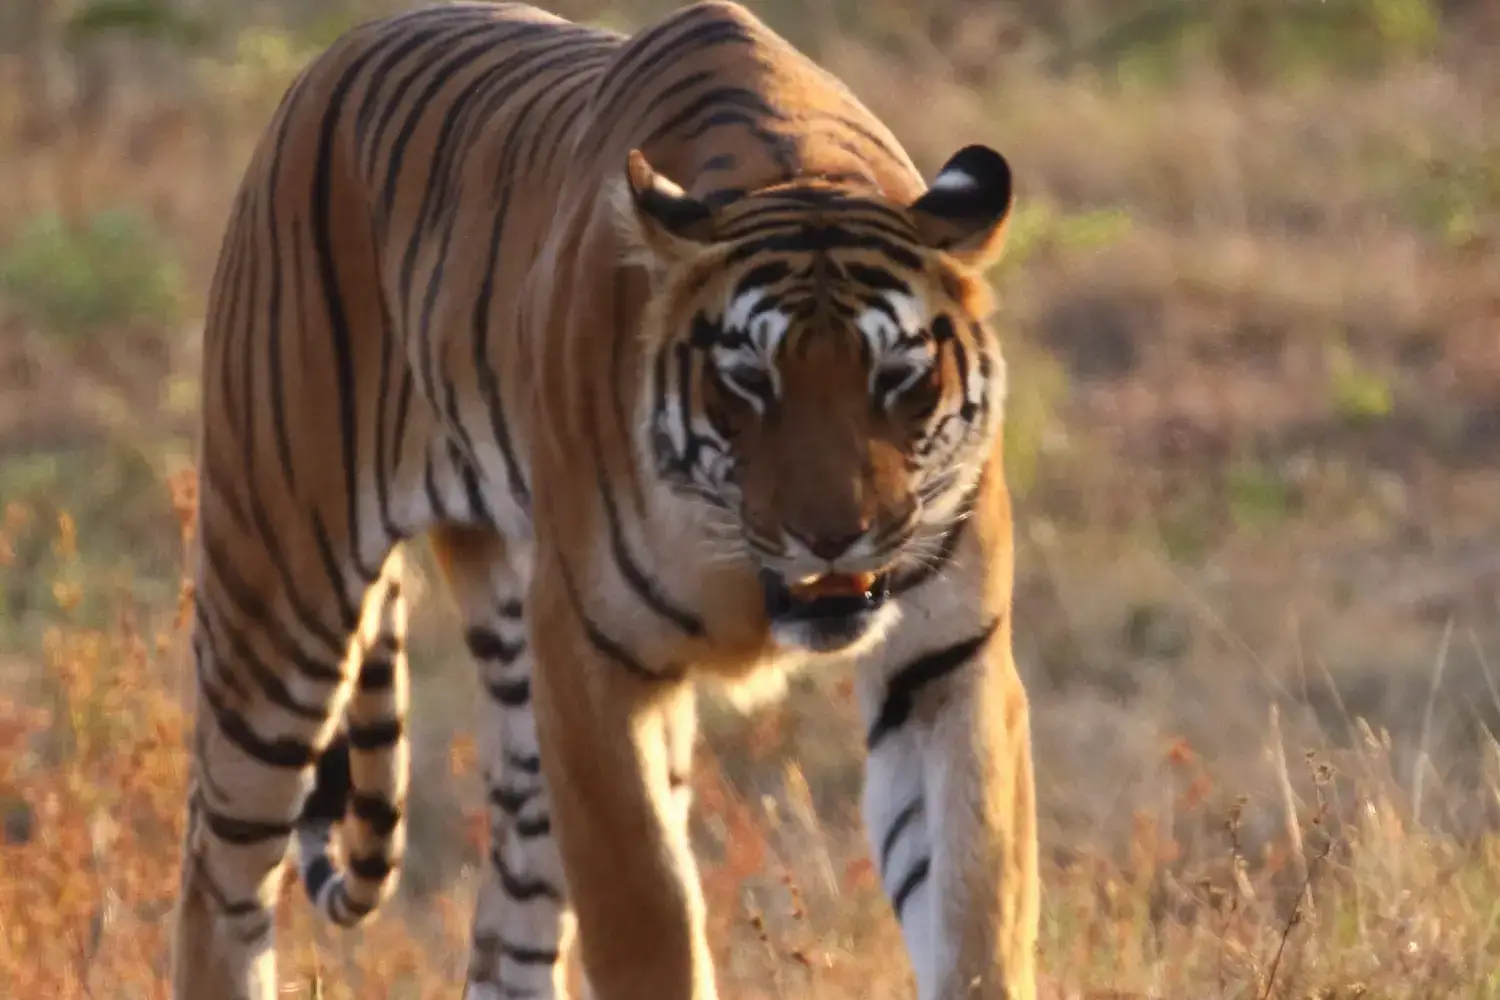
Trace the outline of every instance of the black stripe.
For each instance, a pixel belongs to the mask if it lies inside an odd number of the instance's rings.
[[[493,526],[498,523],[497,517],[488,505],[477,474],[473,466],[466,461],[459,465],[460,476],[471,517],[475,521],[482,524]]]
[[[706,91],[654,129],[647,137],[643,145],[653,145],[690,123],[707,115],[685,138],[698,138],[712,127],[723,124],[740,124],[759,127],[762,120],[781,121],[784,117],[758,93],[746,88],[728,85],[714,87]]]
[[[395,675],[395,666],[392,660],[383,658],[373,658],[367,653],[360,666],[358,686],[361,691],[370,692],[381,692],[393,690]]]
[[[743,275],[736,287],[732,297],[736,298],[757,289],[784,281],[792,275],[793,270],[790,264],[783,260],[773,260],[755,266]]]
[[[530,819],[524,818],[518,818],[512,829],[515,835],[523,839],[533,839],[549,835],[551,831],[550,817],[546,815]]]
[[[292,824],[284,822],[271,822],[241,819],[221,814],[208,807],[206,803],[200,801],[199,810],[206,822],[208,828],[220,841],[237,846],[251,846],[271,840],[290,836],[293,828]]]
[[[883,254],[898,265],[916,271],[922,268],[922,258],[915,252],[881,236],[859,232],[841,225],[827,225],[803,226],[739,243],[726,257],[726,264],[733,265],[763,254],[786,252],[819,253],[842,249],[859,249]]]
[[[522,167],[517,176],[536,177],[535,168],[545,140],[552,140],[552,145],[548,152],[547,163],[556,155],[558,141],[570,135],[574,123],[586,104],[574,99],[585,93],[597,76],[597,70],[610,58],[610,50],[601,48],[598,38],[573,35],[566,59],[558,61],[558,85],[546,88],[552,100],[547,112],[546,127],[530,130],[530,145],[521,161]],[[554,66],[550,63],[533,70],[530,75],[534,78],[539,74],[552,72]],[[560,112],[572,102],[572,110],[559,118]],[[550,176],[550,170],[542,175]]]
[[[721,209],[738,200],[745,197],[747,193],[744,188],[734,187],[732,188],[721,188],[712,190],[704,194],[699,200],[712,208]]]
[[[439,522],[450,521],[449,516],[437,485],[436,473],[434,467],[436,457],[429,454],[424,470],[424,490],[435,520]]]
[[[246,188],[236,198],[211,287],[212,309],[207,325],[210,330],[218,331],[221,338],[219,382],[223,392],[224,413],[232,433],[234,415],[239,409],[237,397],[238,377],[234,367],[233,338],[238,330],[239,308],[247,256],[253,244],[245,220],[249,214],[253,194]]]
[[[746,110],[732,107],[714,111],[703,118],[690,130],[680,134],[678,138],[685,142],[694,142],[703,138],[714,130],[738,125],[745,129],[751,137],[761,143],[767,156],[776,164],[780,174],[769,179],[769,183],[784,183],[791,180],[801,169],[801,155],[796,143],[791,136],[772,131],[761,124],[766,117],[778,121],[780,116],[775,114],[761,114],[754,110]]]
[[[347,737],[341,733],[320,754],[317,763],[313,788],[304,802],[298,820],[298,825],[317,824],[336,824],[344,818],[347,800],[352,790],[352,778]]]
[[[367,183],[373,181],[375,169],[386,132],[395,120],[410,89],[432,71],[436,59],[453,52],[455,47],[462,42],[494,31],[494,23],[463,24],[440,38],[432,32],[422,39],[423,44],[419,60],[400,80],[389,96],[378,102],[371,95],[377,90],[375,86],[369,87],[358,115],[363,116],[368,105],[371,114],[380,115],[373,134],[363,151],[361,170]],[[356,134],[360,136],[369,123],[368,119],[356,118]],[[419,45],[407,44],[401,49],[415,51]],[[389,165],[391,157],[388,153],[384,160]],[[392,41],[400,37],[392,35]]]
[[[875,147],[878,152],[896,164],[904,164],[906,158],[901,151],[890,146],[885,139],[860,122],[852,118],[843,116],[836,116],[833,121],[838,125],[848,130]]]
[[[557,962],[559,955],[556,950],[531,948],[512,944],[502,941],[498,943],[502,954],[507,958],[521,965],[537,965],[552,966]]]
[[[522,47],[508,57],[498,57],[472,79],[449,101],[430,153],[426,158],[429,169],[421,203],[413,224],[402,266],[402,288],[408,287],[417,247],[432,225],[447,213],[457,164],[462,164],[476,132],[488,124],[493,113],[514,92],[507,86],[539,58],[560,50],[576,56],[576,39],[566,36],[534,49]],[[508,48],[526,38],[553,30],[549,24],[518,25],[504,40]],[[534,78],[552,67],[546,66],[537,68]],[[491,53],[499,55],[492,46]]]
[[[388,539],[395,539],[401,532],[395,524],[390,505],[391,466],[399,461],[404,430],[404,420],[398,407],[397,425],[390,434],[391,448],[385,446],[388,404],[393,395],[388,388],[395,365],[396,337],[385,296],[379,296],[381,324],[378,396],[375,403],[375,465],[374,474],[377,502],[382,530]],[[403,363],[401,369],[402,379],[409,378],[409,367]],[[298,274],[303,273],[298,262]]]
[[[490,856],[491,862],[500,880],[502,888],[511,899],[522,903],[537,898],[548,898],[561,901],[562,896],[558,889],[542,878],[525,878],[511,871],[498,850],[492,850]]]
[[[510,708],[518,708],[526,706],[530,700],[530,684],[528,679],[523,678],[513,681],[487,681],[485,685],[487,690],[493,699],[501,705]]]
[[[376,835],[383,838],[389,836],[400,822],[402,814],[401,809],[376,793],[356,791],[350,797],[350,808],[353,815],[364,823]]]
[[[347,864],[348,870],[361,879],[368,882],[382,882],[399,866],[399,859],[391,859],[381,855],[350,855]]]
[[[856,261],[849,261],[846,266],[850,277],[864,285],[877,291],[894,292],[908,296],[912,294],[911,286],[899,276],[886,269],[867,265]]]
[[[546,88],[539,88],[528,101],[515,111],[500,166],[496,172],[499,197],[491,232],[488,261],[471,320],[474,368],[491,417],[492,431],[506,468],[508,486],[523,508],[530,504],[530,491],[520,471],[506,422],[495,369],[489,358],[489,317],[494,291],[494,276],[499,272],[501,247],[514,187],[503,183],[514,173],[519,155],[519,143],[526,136],[531,116],[547,92]]]
[[[697,464],[701,442],[693,430],[692,419],[694,404],[692,375],[694,354],[688,345],[679,342],[674,345],[676,353],[676,387],[679,397],[680,430],[684,444],[682,459],[686,471],[691,472]]]
[[[896,816],[887,830],[882,842],[880,854],[880,870],[883,876],[888,871],[891,854],[905,828],[923,812],[923,799],[919,796],[902,809]]]
[[[352,723],[348,725],[348,736],[352,749],[367,752],[389,748],[399,743],[403,737],[404,727],[401,720],[382,720],[372,723],[356,725]]]
[[[623,271],[616,269],[610,282],[611,301],[615,326],[610,337],[607,370],[614,371],[630,370],[641,371],[638,355],[638,338],[634,333],[635,323],[630,320],[629,288],[622,277]],[[609,380],[609,398],[612,408],[610,423],[617,432],[631,425],[638,378]],[[634,462],[626,462],[623,469],[629,498],[639,518],[645,519],[646,497]],[[600,436],[596,425],[591,437],[597,472],[601,476],[605,475]],[[588,416],[592,420],[596,417],[593,394],[586,395]],[[632,450],[628,444],[622,449],[628,454]]]
[[[267,182],[266,243],[271,255],[271,286],[265,312],[268,317],[267,346],[273,429],[282,470],[290,488],[295,491],[296,481],[291,455],[291,437],[285,405],[285,372],[283,367],[282,346],[283,328],[281,310],[284,276],[281,258],[281,242],[277,230],[275,216],[279,203],[278,192],[283,156],[296,104],[303,92],[302,86],[291,89],[285,96],[282,125],[277,136]],[[295,299],[300,308],[302,271],[298,269],[293,274]],[[294,250],[298,239],[295,229],[292,234]],[[305,327],[298,330],[300,337],[308,335]],[[299,324],[305,321],[299,314],[296,320]]]
[[[544,140],[569,136],[581,112],[585,109],[601,71],[610,61],[613,55],[613,47],[601,47],[597,41],[578,40],[570,60],[565,87],[561,83],[548,89],[552,100],[547,112],[548,121],[546,127],[530,130],[526,154],[521,159],[523,176],[536,177],[535,168],[544,146]],[[556,153],[556,142],[546,154],[549,162]]]
[[[593,117],[596,121],[613,124],[624,120],[624,108],[633,106],[644,90],[654,83],[654,71],[667,59],[669,69],[681,64],[697,52],[732,43],[749,44],[754,40],[739,23],[712,20],[701,24],[693,23],[693,16],[688,14],[686,29],[668,39],[662,38],[681,23],[678,17],[669,17],[645,33],[631,39],[619,58],[600,79],[596,92]],[[603,154],[608,138],[607,129],[601,129],[592,148],[586,155],[595,161]],[[640,102],[649,105],[653,102],[648,100]]]
[[[334,898],[334,907],[344,912],[335,918],[337,922],[346,926],[374,911],[376,905],[375,901],[366,902],[356,901],[349,895],[348,885],[346,881],[340,891]]]
[[[947,340],[947,347],[953,353],[958,376],[958,384],[964,389],[965,397],[959,409],[960,419],[972,423],[976,412],[976,404],[967,397],[969,366],[968,352],[963,342],[955,337]]]
[[[504,761],[506,765],[529,775],[535,775],[541,772],[542,765],[540,757],[536,755],[522,754],[515,751],[507,750],[504,754]]]
[[[630,673],[643,680],[656,681],[680,681],[686,672],[680,666],[670,665],[657,670],[648,667],[624,646],[606,634],[585,611],[571,574],[558,556],[558,567],[570,605],[584,629],[586,637],[596,652],[626,669]]]
[[[565,76],[559,78],[567,81],[566,85],[548,88],[552,101],[546,112],[548,120],[545,128],[530,129],[530,141],[517,176],[531,177],[553,177],[552,163],[563,141],[572,136],[574,125],[587,104],[578,97],[586,94],[597,75],[597,70],[608,60],[609,52],[599,50],[596,40],[575,38]],[[545,169],[537,174],[538,157],[546,149]]]
[[[208,679],[200,676],[199,688],[222,734],[240,750],[248,756],[271,767],[300,770],[313,763],[316,755],[312,747],[289,737],[263,738],[252,729],[248,721],[228,707]]]
[[[488,797],[491,803],[508,815],[513,817],[517,816],[524,807],[538,792],[534,789],[519,789],[496,786],[489,789]]]
[[[930,859],[925,857],[914,865],[891,896],[893,910],[898,921],[902,921],[904,907],[910,897],[929,877],[931,864]]]
[[[195,602],[195,619],[221,671],[236,661],[248,668],[252,677],[267,701],[302,719],[321,722],[328,714],[324,703],[306,704],[296,699],[278,673],[266,665],[239,630],[226,626],[226,635],[236,659],[231,660],[222,654],[212,626],[201,602]]]
[[[209,655],[214,669],[214,678],[239,699],[242,704],[250,703],[251,693],[233,672],[218,672],[219,663],[211,658],[212,649],[207,649],[207,641],[205,637],[195,634],[192,642],[196,674],[200,679],[208,674],[204,661],[205,650]]]
[[[338,631],[326,625],[309,604],[290,569],[279,539],[272,527],[260,494],[252,490],[249,496],[251,517],[263,546],[263,550],[271,559],[282,587],[285,600],[297,621],[306,631],[326,644],[330,651],[335,651],[342,658],[348,629],[341,626]],[[225,562],[218,559],[219,571],[223,571]]]
[[[716,74],[713,70],[698,70],[681,77],[669,83],[663,88],[651,94],[650,105],[652,109],[664,109],[674,100],[680,97],[685,93],[712,82]]]
[[[359,612],[354,601],[349,595],[342,567],[333,549],[333,544],[321,512],[315,510],[310,512],[316,548],[332,592],[338,603],[343,627],[346,634],[353,632],[358,625]],[[357,558],[351,551],[350,560],[357,572],[364,576],[367,585],[374,577],[358,565]],[[351,538],[351,543],[356,543],[357,539]]]
[[[467,47],[453,49],[446,47],[439,52],[445,57],[443,61],[423,66],[427,83],[411,104],[390,149],[383,158],[385,176],[381,191],[379,217],[383,223],[389,220],[399,188],[407,149],[429,106],[453,76],[494,51],[493,39],[481,38],[478,42]],[[406,314],[409,298],[409,269],[403,268],[400,288],[402,313]],[[422,221],[420,214],[414,221],[414,242]],[[473,34],[487,33],[484,25]],[[408,257],[414,257],[408,244]]]
[[[267,913],[261,913],[256,915],[251,919],[240,924],[229,928],[231,938],[242,945],[252,946],[261,942],[272,931],[272,917]]]
[[[465,631],[465,643],[471,655],[479,661],[496,662],[506,665],[513,663],[524,653],[526,646],[524,640],[512,643],[507,641],[496,632],[486,626],[472,626]]]
[[[724,227],[718,234],[724,241],[740,241],[756,235],[778,232],[795,232],[806,225],[810,209],[829,214],[838,213],[839,224],[850,232],[861,233],[873,239],[879,238],[904,249],[902,264],[908,264],[912,260],[910,247],[917,239],[915,232],[903,219],[887,217],[883,212],[873,212],[873,204],[865,200],[852,200],[832,189],[816,188],[803,191],[790,189],[773,196],[761,196],[755,209],[737,217],[733,225]]]
[[[403,254],[398,283],[403,314],[407,311],[417,253],[434,220],[443,212],[439,195],[450,186],[453,163],[459,159],[460,140],[469,137],[458,129],[477,117],[481,127],[514,91],[505,85],[515,82],[535,61],[560,51],[571,57],[576,49],[571,39],[565,38],[544,48],[528,50],[494,61],[464,85],[461,91],[446,102],[447,106],[431,153],[423,158],[429,169],[421,200]],[[428,103],[451,76],[483,56],[495,54],[494,42],[487,40],[479,46],[462,51],[435,71],[436,75],[411,112],[390,156],[396,162],[386,180],[384,208],[388,216],[395,196],[395,185],[406,145]],[[522,25],[504,40],[508,43],[548,31],[547,25]],[[548,64],[535,68],[538,75],[552,67]]]
[[[426,68],[428,52],[421,52],[424,60],[399,79],[393,92],[382,99],[381,86],[408,56],[432,42],[433,48],[444,51],[473,31],[473,26],[464,26],[465,16],[441,18],[437,27],[419,28],[406,32],[391,32],[371,47],[379,52],[390,48],[390,54],[374,66],[369,75],[371,82],[365,91],[355,115],[355,147],[360,156],[361,174],[369,182],[384,131],[408,90]],[[376,134],[367,145],[366,139],[372,118],[378,111],[381,115]],[[457,29],[446,31],[449,19],[460,24]],[[453,8],[442,8],[432,13],[451,13]]]
[[[504,957],[523,965],[554,965],[560,956],[555,950],[533,948],[514,944],[493,933],[475,934],[473,945],[476,956],[480,955],[492,961],[496,956]],[[503,994],[508,997],[521,995],[505,989]],[[471,973],[469,978],[475,981],[475,975]],[[488,983],[498,987],[499,983]]]
[[[556,158],[566,144],[566,140],[572,137],[577,121],[587,108],[587,101],[581,99],[573,101],[573,106],[557,120],[550,136],[551,144],[541,164],[541,172],[544,177],[554,175]],[[570,91],[565,97],[559,99],[558,108],[562,108],[564,99],[587,97],[580,87],[578,92]]]
[[[921,656],[899,669],[887,680],[885,697],[866,737],[867,748],[872,752],[883,739],[906,722],[914,709],[916,696],[924,688],[964,666],[988,643],[999,627],[1001,620],[997,618],[977,635]]]
[[[213,435],[205,430],[208,447],[200,449],[199,477],[200,495],[200,504],[206,504],[210,497],[221,502],[233,521],[236,529],[242,535],[248,536],[254,533],[250,517],[225,478],[221,465],[222,456],[226,453],[212,446]]]
[[[361,72],[379,50],[371,49],[356,57],[336,82],[331,92],[320,124],[312,188],[310,193],[311,233],[315,249],[317,270],[327,311],[331,348],[334,358],[336,401],[340,439],[348,551],[351,559],[357,561],[361,550],[358,516],[358,418],[352,333],[340,286],[334,248],[333,195],[334,152],[345,102],[350,89]],[[341,599],[348,600],[341,586],[338,590]],[[322,533],[321,518],[318,517],[320,537]]]
[[[393,471],[401,465],[400,460],[404,452],[402,445],[405,440],[410,414],[415,382],[409,365],[400,365],[400,384],[397,394],[397,400],[395,422],[391,435]],[[382,304],[383,316],[386,307]],[[390,321],[387,315],[386,321],[389,326]]]
[[[258,900],[230,901],[224,893],[222,888],[210,873],[202,855],[198,855],[193,858],[193,874],[210,900],[215,904],[223,916],[233,919],[239,919],[264,914],[267,910]]]
[[[979,495],[981,484],[976,484],[963,501],[952,523],[945,532],[942,543],[934,558],[927,560],[910,571],[897,574],[890,584],[891,596],[899,596],[922,585],[940,573],[951,561],[964,534]]]
[[[703,637],[705,630],[702,622],[697,616],[683,608],[664,593],[659,583],[648,575],[634,558],[626,543],[617,502],[608,480],[601,443],[596,434],[592,442],[595,455],[597,487],[606,513],[612,556],[622,577],[638,598],[656,614],[690,637]]]
[[[253,244],[247,260],[248,268],[244,318],[238,326],[242,353],[238,375],[243,382],[243,393],[238,421],[240,434],[241,462],[245,482],[254,483],[257,478],[255,471],[259,454],[257,429],[257,418],[261,412],[256,394],[258,364],[256,356],[259,310],[261,305],[260,282],[262,255],[256,252],[258,244]],[[263,192],[258,189],[245,223],[248,229],[255,230],[260,212]],[[259,493],[252,492],[250,500],[253,509],[260,506]]]
[[[430,334],[432,314],[436,306],[438,295],[442,288],[448,252],[452,242],[453,226],[449,224],[438,241],[437,257],[427,277],[414,331],[410,331],[417,346],[419,375],[425,397],[437,406],[439,398],[435,367],[436,355]],[[402,289],[400,305],[403,323],[410,325],[409,289]],[[448,416],[472,452],[472,443],[467,440],[466,428],[457,419],[450,401]],[[450,400],[455,389],[450,381],[447,386]]]

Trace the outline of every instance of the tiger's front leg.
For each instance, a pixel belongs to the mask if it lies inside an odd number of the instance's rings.
[[[567,996],[566,972],[573,919],[553,828],[551,798],[541,767],[532,703],[534,656],[527,637],[525,596],[529,561],[491,530],[445,526],[430,533],[429,540],[461,615],[465,642],[479,672],[481,704],[478,738],[489,820],[489,848],[475,907],[464,1000],[496,1000],[516,996],[547,1000]]]
[[[1009,618],[1003,609],[987,620],[960,614],[968,623],[938,630],[922,629],[923,638],[898,634],[879,660],[863,666],[858,685],[868,751],[863,813],[873,856],[901,927],[922,1000],[1035,1000],[1035,950],[1039,909],[1034,784],[1027,698],[1011,658]]]
[[[585,977],[596,1000],[716,1000],[714,972],[704,926],[705,910],[697,868],[688,837],[686,771],[694,728],[691,684],[666,666],[642,663],[598,629],[554,569],[533,588],[534,704],[544,772],[551,794],[553,825],[578,921],[578,942]]]

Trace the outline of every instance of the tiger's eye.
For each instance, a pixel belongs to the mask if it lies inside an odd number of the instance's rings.
[[[768,373],[761,369],[749,366],[739,366],[724,372],[724,378],[734,384],[747,393],[768,401],[772,398],[774,391],[773,383]]]
[[[889,367],[877,371],[874,382],[874,390],[877,396],[884,402],[894,393],[898,391],[910,376],[909,370],[893,367]]]
[[[912,406],[919,417],[927,417],[936,407],[941,397],[941,375],[939,365],[933,364],[902,394],[902,400]]]

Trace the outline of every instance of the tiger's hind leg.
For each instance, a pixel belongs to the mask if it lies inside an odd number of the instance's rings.
[[[523,605],[529,569],[526,556],[508,550],[504,539],[487,530],[451,527],[434,530],[429,537],[461,615],[466,644],[477,665],[484,694],[479,723],[480,756],[489,812],[490,848],[475,909],[465,1000],[495,1000],[518,996],[545,998],[566,996],[567,953],[574,921],[564,884],[560,857],[553,837],[549,795],[543,778],[531,701],[531,662]]]
[[[230,564],[204,523],[205,559],[198,580],[191,642],[198,685],[196,718],[192,739],[186,826],[173,946],[172,996],[177,1000],[274,1000],[278,992],[272,920],[288,844],[314,778],[314,765],[333,736],[353,686],[357,653],[351,650],[349,630],[329,623],[348,619],[329,608],[317,613],[302,595],[251,585],[245,567]]]

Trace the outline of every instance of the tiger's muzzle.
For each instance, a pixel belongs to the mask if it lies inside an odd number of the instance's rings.
[[[786,639],[817,652],[834,652],[853,644],[873,627],[890,594],[889,573],[826,573],[789,584],[778,574],[762,568],[759,576],[766,613],[774,631]]]

